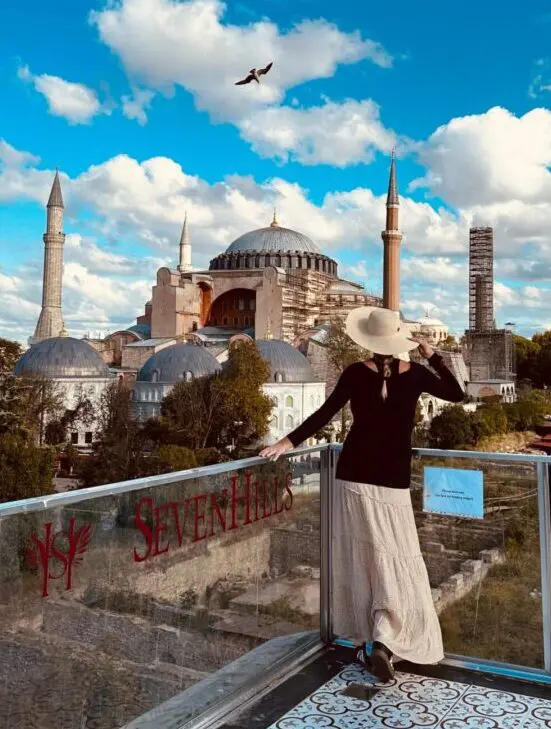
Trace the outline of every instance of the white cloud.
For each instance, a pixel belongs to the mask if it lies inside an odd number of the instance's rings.
[[[367,59],[385,68],[392,64],[392,58],[381,45],[371,40],[362,38],[359,32],[345,33],[324,19],[302,21],[287,32],[281,32],[274,23],[264,19],[241,27],[223,22],[226,6],[218,0],[190,0],[186,2],[171,0],[118,0],[103,10],[91,12],[90,18],[103,42],[120,57],[130,77],[139,79],[152,88],[165,92],[176,85],[186,88],[194,95],[198,107],[223,120],[241,118],[249,111],[282,101],[286,90],[313,79],[331,77],[339,64],[348,64]],[[261,67],[272,60],[275,65],[260,85],[255,84],[235,88],[234,83],[253,66]]]
[[[0,138],[0,162],[7,168],[17,168],[40,163],[40,158],[28,152],[20,151],[16,149],[4,140]]]
[[[437,281],[443,283],[447,282],[460,284],[464,285],[468,278],[468,270],[466,261],[457,262],[449,258],[439,257],[433,259],[421,258],[408,258],[401,261],[401,273],[404,280],[408,279],[419,280],[427,280],[431,282]]]
[[[109,109],[103,107],[98,98],[96,92],[83,84],[67,81],[57,76],[46,74],[36,75],[31,72],[28,66],[21,66],[18,71],[19,78],[28,83],[32,83],[36,91],[42,94],[47,100],[49,112],[53,115],[62,117],[72,124],[88,124],[94,116],[103,113],[110,113]]]
[[[145,111],[155,90],[168,95],[177,85],[193,94],[197,108],[207,111],[215,121],[230,121],[240,129],[241,134],[260,154],[285,159],[292,158],[306,164],[326,163],[341,166],[371,161],[374,149],[389,151],[395,140],[394,133],[385,129],[379,118],[379,107],[371,100],[336,103],[325,100],[323,106],[300,109],[296,97],[284,106],[286,92],[311,80],[333,77],[339,65],[356,63],[366,59],[386,69],[392,65],[393,58],[379,43],[362,37],[359,32],[345,33],[326,20],[303,20],[284,33],[274,23],[264,19],[240,27],[223,21],[226,5],[218,0],[119,0],[103,10],[91,12],[90,18],[103,42],[120,57],[130,79],[148,87],[123,98],[123,112],[143,125],[147,119]],[[272,60],[274,65],[261,82],[238,87],[234,84],[253,66],[262,67]]]
[[[148,272],[150,276],[154,276],[157,269],[166,263],[162,258],[142,256],[138,259],[130,256],[122,255],[102,247],[95,241],[74,233],[66,236],[65,247],[65,259],[79,265],[87,267],[96,274],[110,276],[114,275],[130,277],[143,276]]]
[[[418,150],[420,160],[429,170],[426,176],[413,182],[410,189],[425,187],[433,194],[440,196],[453,206],[464,209],[522,201],[526,204],[546,204],[551,198],[551,111],[543,108],[534,109],[519,117],[500,107],[495,107],[483,114],[455,118],[438,128]]]
[[[285,106],[267,108],[253,113],[239,124],[242,136],[252,144],[254,150],[263,156],[275,157],[285,161],[292,159],[306,165],[324,163],[338,167],[371,162],[377,149],[389,153],[396,142],[396,135],[384,127],[380,120],[378,104],[370,100],[359,101],[348,99],[340,104],[326,99],[323,105],[305,108]]]
[[[212,184],[188,173],[174,160],[161,156],[139,161],[126,155],[119,155],[87,169],[75,178],[61,175],[68,216],[74,216],[73,228],[79,233],[67,236],[65,256],[67,271],[64,306],[70,332],[123,327],[141,312],[159,265],[176,265],[183,213],[188,210],[194,266],[206,268],[210,259],[245,231],[267,225],[275,203],[281,224],[304,232],[331,256],[345,259],[341,275],[365,281],[369,289],[379,292],[382,263],[381,231],[385,221],[385,197],[364,188],[329,193],[316,205],[301,186],[278,177],[259,182],[250,177],[232,175]],[[550,292],[540,284],[551,277],[551,223],[545,203],[512,201],[453,212],[401,197],[400,226],[404,232],[402,271],[404,310],[411,316],[420,316],[428,305],[456,332],[465,327],[468,312],[467,279],[468,227],[474,215],[490,214],[496,219],[496,304],[499,322],[511,320],[531,332],[542,319]],[[54,171],[38,169],[35,156],[3,144],[0,151],[10,162],[0,162],[0,198],[4,200],[33,200],[46,204]],[[26,282],[20,293],[2,282],[5,292],[0,308],[1,327],[8,332],[7,316],[18,309],[13,303],[20,294],[27,303],[27,315],[22,309],[17,321],[27,337],[35,324],[40,298],[42,247],[38,233],[35,254],[26,271],[11,271],[11,276]],[[116,246],[141,244],[138,256]],[[521,284],[511,286],[513,278]]]
[[[146,110],[150,108],[152,100],[155,94],[151,90],[143,89],[133,89],[132,95],[127,95],[122,97],[122,110],[124,115],[129,119],[135,119],[141,125],[147,124],[147,117]]]

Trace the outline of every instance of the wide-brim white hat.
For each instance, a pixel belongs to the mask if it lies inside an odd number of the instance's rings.
[[[411,341],[412,332],[406,323],[401,320],[398,312],[378,307],[361,307],[350,311],[346,321],[346,332],[351,339],[362,347],[376,354],[396,357],[419,347],[418,343]]]

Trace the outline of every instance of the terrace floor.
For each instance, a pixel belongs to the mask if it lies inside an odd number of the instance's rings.
[[[372,676],[353,662],[352,650],[333,646],[323,655],[297,673],[224,725],[222,729],[410,729],[417,727],[453,729],[551,729],[551,690],[550,686],[531,684],[438,666],[422,667],[399,663],[395,680],[388,684],[377,684]]]

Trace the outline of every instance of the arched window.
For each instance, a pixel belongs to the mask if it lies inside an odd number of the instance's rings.
[[[292,396],[288,395],[285,399],[285,407],[289,407],[290,408],[294,407],[294,401]]]
[[[275,429],[277,429],[279,428],[278,421],[278,417],[274,415],[271,420],[270,422],[270,426]]]
[[[287,415],[286,417],[286,421],[285,422],[286,428],[293,428],[294,426],[294,420],[292,416],[291,415]]]
[[[191,371],[186,371],[184,374],[184,379],[186,382],[190,382],[193,378],[193,375]]]
[[[427,409],[428,418],[431,419],[433,418],[434,412],[434,406],[432,401],[429,401]]]
[[[155,369],[152,372],[151,378],[151,382],[158,382],[159,380],[159,370]]]
[[[280,372],[276,372],[275,375],[275,382],[280,383],[284,381],[283,374]]]

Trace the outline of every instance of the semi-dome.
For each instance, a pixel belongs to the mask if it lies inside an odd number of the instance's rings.
[[[15,376],[34,375],[53,379],[70,377],[79,378],[106,378],[110,376],[108,367],[96,350],[84,340],[67,337],[55,337],[40,342],[30,347],[17,362],[14,372]]]
[[[270,382],[282,382],[293,383],[316,382],[317,378],[314,373],[306,357],[297,349],[290,344],[280,340],[257,340],[256,344],[259,351],[264,360],[270,365]]]
[[[239,237],[227,248],[226,253],[231,253],[245,251],[270,252],[288,252],[299,251],[320,254],[321,252],[317,245],[307,236],[291,229],[279,226],[274,215],[274,219],[270,226],[248,232]]]
[[[205,347],[192,344],[181,343],[172,345],[163,349],[148,359],[138,374],[138,381],[169,383],[174,383],[214,374],[222,368],[211,353],[207,351]]]

